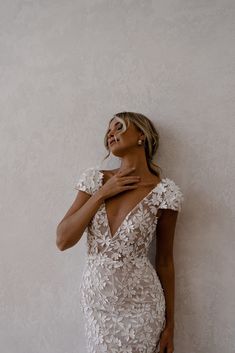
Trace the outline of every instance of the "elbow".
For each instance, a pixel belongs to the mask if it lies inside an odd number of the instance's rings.
[[[56,245],[59,250],[63,251],[75,245],[81,238],[81,232],[77,230],[71,230],[71,226],[68,225],[66,220],[62,220],[64,221],[58,224],[56,231]]]
[[[61,251],[64,251],[66,248],[62,243],[57,240],[56,239],[56,244],[57,248]]]
[[[66,250],[65,241],[64,243],[64,238],[62,230],[62,227],[60,223],[57,227],[56,232],[56,245],[59,250],[62,251]]]

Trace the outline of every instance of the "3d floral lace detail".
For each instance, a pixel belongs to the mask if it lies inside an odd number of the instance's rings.
[[[168,178],[166,178],[167,186],[165,190],[165,195],[163,200],[159,207],[159,208],[164,209],[170,208],[171,209],[181,212],[182,208],[182,204],[184,200],[184,196],[179,187],[174,181]]]
[[[81,174],[79,180],[74,187],[74,189],[84,191],[91,195],[95,192],[98,185],[100,185],[101,182],[99,173],[98,168],[98,166],[94,167],[90,167],[85,169]]]
[[[156,232],[158,208],[169,208],[175,210],[181,210],[181,204],[183,200],[183,195],[178,186],[170,178],[164,178],[126,217],[112,238],[111,236],[104,202],[92,218],[87,228],[87,256],[80,289],[82,311],[84,315],[87,343],[87,353],[99,353],[103,352],[112,353],[124,352],[133,353],[159,353],[159,337],[165,325],[165,301],[164,292],[156,271],[148,259],[148,252],[153,236],[157,236]],[[82,174],[75,188],[86,192],[92,195],[103,185],[103,173],[99,171],[98,166],[86,169]]]

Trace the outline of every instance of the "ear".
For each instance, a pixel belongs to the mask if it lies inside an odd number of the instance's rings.
[[[145,137],[145,134],[141,131],[140,130],[139,137]]]

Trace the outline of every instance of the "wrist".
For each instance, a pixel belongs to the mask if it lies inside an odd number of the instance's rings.
[[[100,190],[98,190],[97,192],[96,190],[95,196],[97,200],[98,201],[102,203],[103,201],[104,203],[105,197],[104,196]]]

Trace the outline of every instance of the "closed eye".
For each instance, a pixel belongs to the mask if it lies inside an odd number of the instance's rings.
[[[118,124],[117,130],[121,130],[123,128],[123,124],[119,122],[118,122],[114,125],[117,126]],[[107,134],[110,132],[110,129],[108,129]]]

